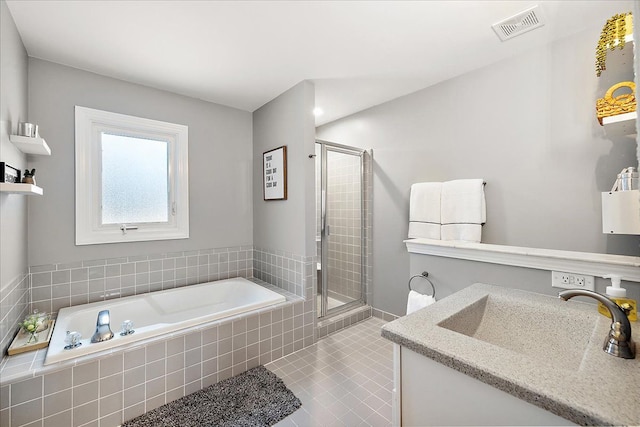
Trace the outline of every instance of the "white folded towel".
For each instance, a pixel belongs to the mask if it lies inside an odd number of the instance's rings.
[[[441,226],[441,240],[455,240],[479,243],[481,242],[482,230],[482,226],[479,224],[447,224]]]
[[[483,179],[463,179],[444,182],[442,186],[441,203],[441,224],[484,224],[486,221],[486,205],[484,193],[484,183]]]
[[[435,302],[435,298],[430,295],[424,295],[412,290],[410,290],[408,297],[406,315],[410,314],[418,310],[428,306]]]
[[[416,238],[420,237],[432,239],[440,239],[439,225],[441,224],[441,195],[442,183],[438,182],[424,182],[422,183],[416,183],[411,186],[410,201],[410,215],[409,238]]]
[[[410,222],[409,225],[408,238],[424,238],[437,240],[441,240],[441,225],[439,224],[419,222]]]

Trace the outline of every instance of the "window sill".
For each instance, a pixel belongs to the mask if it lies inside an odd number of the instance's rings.
[[[546,270],[553,270],[581,274],[586,274],[601,277],[607,274],[618,274],[626,281],[640,282],[640,257],[580,252],[547,249],[520,247],[458,241],[445,241],[426,239],[410,239],[404,241],[409,253],[429,255],[475,261],[505,265]]]
[[[151,228],[149,229],[140,229],[133,231],[129,231],[124,234],[120,231],[95,231],[89,235],[81,235],[76,232],[76,246],[99,244],[120,243],[134,242],[185,239],[189,238],[189,228],[182,229],[178,228],[170,229],[157,229]]]

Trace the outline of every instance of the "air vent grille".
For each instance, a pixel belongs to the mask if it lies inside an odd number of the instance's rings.
[[[493,29],[501,40],[505,41],[531,30],[538,28],[544,25],[544,19],[541,8],[537,5],[513,16],[497,23],[492,25]]]

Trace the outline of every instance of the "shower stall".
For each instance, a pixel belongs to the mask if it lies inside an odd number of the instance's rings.
[[[367,251],[365,181],[371,182],[365,176],[365,150],[324,141],[316,141],[316,234],[318,261],[317,271],[318,281],[317,314],[321,318],[333,315],[366,304]]]

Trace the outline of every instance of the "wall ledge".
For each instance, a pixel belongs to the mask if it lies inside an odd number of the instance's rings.
[[[418,238],[404,241],[409,253],[429,255],[475,261],[505,265],[546,270],[553,270],[601,277],[607,274],[618,274],[626,281],[640,282],[640,257],[546,249],[510,246],[480,243],[474,243],[459,241],[444,241]]]

